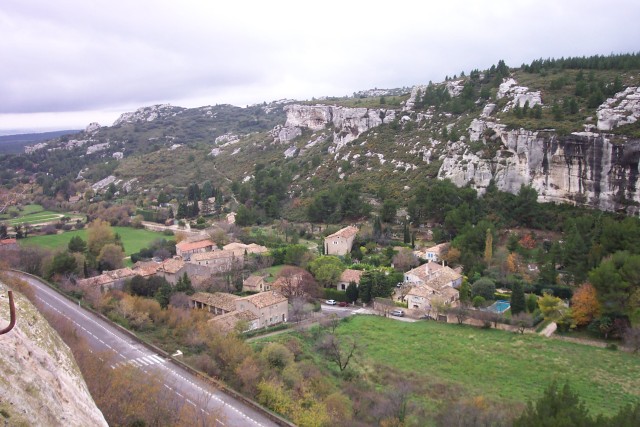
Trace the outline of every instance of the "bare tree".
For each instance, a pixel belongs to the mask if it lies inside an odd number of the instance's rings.
[[[291,299],[290,318],[295,322],[299,322],[304,319],[308,317],[312,309],[305,299],[301,297],[295,297]]]
[[[313,298],[319,296],[319,285],[310,273],[302,268],[287,266],[280,271],[277,281],[280,292],[286,297],[290,299],[294,297]]]
[[[516,326],[518,333],[523,334],[526,328],[532,327],[533,323],[533,319],[531,314],[525,312],[521,312],[516,315],[512,317],[512,324]]]
[[[452,314],[456,317],[458,324],[463,324],[465,320],[469,317],[469,309],[466,307],[462,305],[456,307],[450,308],[448,312]]]
[[[331,361],[337,365],[341,372],[346,369],[358,346],[355,338],[351,337],[339,338],[334,334],[325,334],[320,340],[318,347],[327,357]]]

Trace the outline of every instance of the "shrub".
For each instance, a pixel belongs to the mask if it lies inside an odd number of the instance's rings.
[[[332,299],[341,302],[347,302],[346,292],[330,288],[326,288],[324,289],[323,290],[323,294],[325,299]]]

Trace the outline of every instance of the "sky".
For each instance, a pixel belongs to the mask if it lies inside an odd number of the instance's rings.
[[[640,52],[640,2],[636,0],[428,0],[403,2],[368,0],[281,1],[111,0],[1,0],[0,5],[0,134],[83,128],[92,121],[109,126],[122,113],[153,104],[169,104],[185,107],[225,104],[241,106],[287,98],[304,100],[326,96],[342,96],[370,88],[395,88],[442,81],[445,77],[476,69],[486,69],[502,59],[511,67],[540,58]]]

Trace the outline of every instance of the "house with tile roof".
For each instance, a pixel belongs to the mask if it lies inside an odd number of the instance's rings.
[[[361,278],[365,271],[359,270],[347,269],[343,271],[337,285],[337,290],[345,290],[352,281],[358,286]]]
[[[235,301],[242,297],[226,293],[218,292],[214,293],[198,292],[190,296],[192,308],[200,309],[204,309],[215,315],[219,315],[231,312],[236,310],[236,306]]]
[[[359,229],[353,226],[348,226],[324,238],[324,243],[325,255],[334,255],[343,256],[350,252],[352,248],[353,242]]]
[[[219,316],[234,313],[250,312],[253,316],[245,315],[228,316],[223,319],[226,326],[231,330],[235,328],[230,324],[234,321],[239,321],[248,320],[254,328],[266,327],[280,323],[286,322],[288,313],[288,299],[279,293],[274,291],[268,291],[244,297],[241,297],[225,293],[211,293],[199,292],[194,294],[190,297],[191,301],[191,307],[195,309],[205,309],[214,315]]]
[[[411,287],[405,297],[409,308],[425,309],[430,308],[433,299],[438,298],[443,302],[449,304],[455,303],[459,298],[459,293],[456,289],[462,284],[462,275],[449,267],[433,262],[428,262],[424,264],[406,272],[404,276],[404,283]]]
[[[135,271],[128,267],[126,268],[109,271],[105,271],[100,275],[88,278],[77,280],[76,285],[85,290],[94,289],[98,289],[102,292],[113,289],[117,289],[122,290],[127,279],[130,279],[137,275]]]
[[[265,282],[265,277],[258,275],[251,275],[244,280],[242,288],[243,292],[262,292],[270,290],[270,284]]]
[[[173,285],[175,285],[179,279],[186,271],[186,265],[185,261],[179,258],[173,258],[162,261],[157,269],[157,275],[164,278]]]
[[[193,241],[183,241],[176,244],[176,254],[186,260],[189,260],[192,254],[207,252],[212,251],[217,247],[215,243],[208,239]]]

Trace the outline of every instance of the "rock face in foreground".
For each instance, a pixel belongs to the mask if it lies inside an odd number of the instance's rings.
[[[44,426],[107,426],[106,421],[90,395],[85,382],[68,347],[32,304],[19,294],[13,293],[16,302],[17,324],[9,333],[0,336],[0,416],[1,421],[4,417],[5,425]],[[0,283],[0,327],[5,327],[8,323],[9,312],[8,308],[7,287]]]

